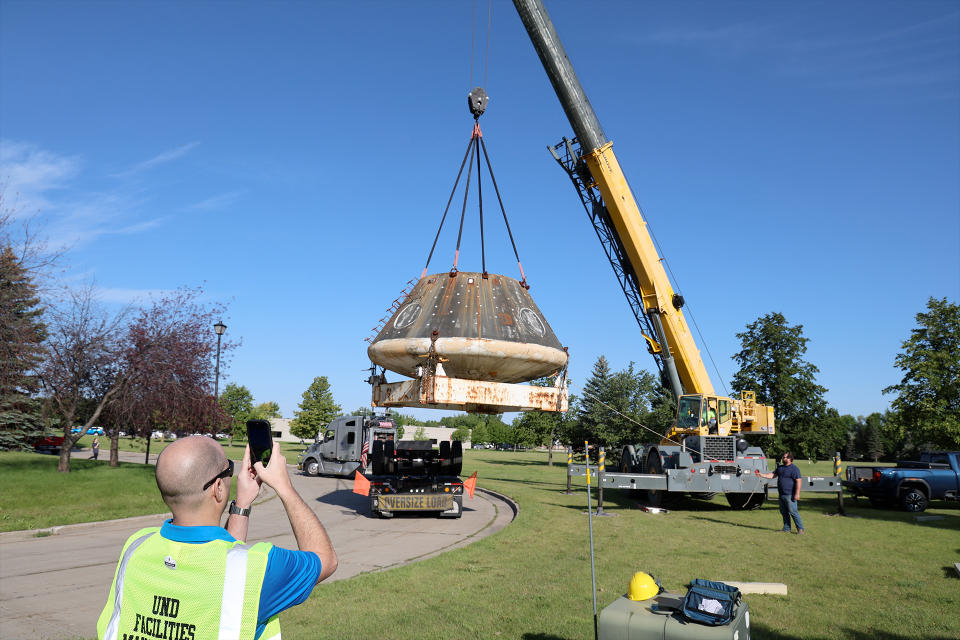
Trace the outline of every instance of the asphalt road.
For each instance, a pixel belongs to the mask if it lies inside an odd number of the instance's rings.
[[[0,639],[96,638],[96,621],[104,605],[120,551],[126,538],[141,527],[161,525],[168,513],[122,520],[56,527],[49,536],[37,537],[37,532],[9,532],[0,535]],[[289,467],[294,485],[328,530],[338,556],[339,568],[331,580],[342,580],[367,572],[380,571],[430,557],[470,543],[502,529],[513,520],[515,507],[506,498],[477,489],[474,499],[465,498],[463,516],[459,519],[440,519],[427,515],[399,516],[389,520],[371,518],[365,497],[352,493],[352,481],[325,477],[311,478],[299,474],[294,467]],[[268,541],[290,549],[297,546],[282,505],[271,490],[264,487],[252,510],[248,541]],[[130,461],[143,463],[143,454],[133,454]],[[322,582],[313,593],[322,593]]]

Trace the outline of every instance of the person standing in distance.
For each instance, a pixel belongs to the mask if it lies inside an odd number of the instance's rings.
[[[144,529],[131,536],[124,545],[108,598],[97,624],[98,639],[169,638],[256,640],[280,639],[279,613],[306,600],[315,585],[335,572],[338,560],[324,527],[292,486],[278,441],[274,443],[270,464],[250,463],[250,450],[247,446],[238,475],[236,501],[228,501],[234,463],[226,458],[222,447],[209,437],[191,436],[176,441],[161,452],[156,465],[156,481],[162,497],[174,516],[161,526]],[[269,543],[245,544],[251,508],[262,482],[273,488],[283,504],[300,550],[287,550]],[[225,529],[219,523],[229,503],[230,513]]]
[[[771,473],[761,473],[757,470],[757,475],[764,478],[771,479],[776,477],[779,496],[779,506],[783,521],[783,527],[781,531],[789,533],[791,529],[791,517],[796,526],[798,535],[806,533],[798,511],[798,500],[801,487],[801,474],[797,466],[793,464],[792,454],[788,451],[783,454],[780,465]]]

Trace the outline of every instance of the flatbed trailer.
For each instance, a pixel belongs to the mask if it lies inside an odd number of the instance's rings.
[[[756,509],[766,500],[769,489],[776,486],[776,481],[759,477],[757,473],[769,473],[768,462],[760,448],[744,446],[745,441],[732,436],[707,436],[702,439],[704,452],[728,452],[722,456],[703,455],[698,450],[681,446],[642,445],[624,447],[617,471],[599,471],[599,466],[571,462],[568,466],[568,476],[587,476],[587,469],[599,488],[646,491],[645,501],[652,506],[661,506],[685,494],[705,498],[724,493],[730,506],[736,509]],[[802,491],[832,493],[842,493],[842,477],[838,476],[802,476]]]

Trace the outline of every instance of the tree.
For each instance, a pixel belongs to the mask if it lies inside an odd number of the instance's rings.
[[[671,404],[657,378],[647,371],[635,369],[635,365],[631,362],[626,369],[612,373],[604,356],[600,356],[594,366],[593,372],[585,385],[578,415],[578,444],[584,440],[616,450],[626,444],[649,440],[652,429],[648,423],[654,421],[658,428],[653,435],[664,434],[668,428],[673,418],[664,418],[664,409],[669,410]]]
[[[250,419],[260,419],[269,420],[275,418],[281,418],[282,416],[278,402],[272,401],[261,403],[253,407],[250,413]]]
[[[548,466],[552,466],[553,444],[559,438],[567,414],[559,412],[548,412],[537,410],[531,410],[523,413],[514,420],[514,429],[519,432],[523,442],[527,442],[537,446],[546,446],[548,451]],[[546,377],[532,381],[531,385],[543,387],[553,387],[556,381],[556,377]]]
[[[33,217],[18,214],[15,202],[12,207],[5,196],[5,191],[0,185],[0,449],[27,448],[33,439],[44,432],[41,403],[37,396],[41,386],[38,369],[43,357],[43,344],[47,336],[46,325],[42,317],[44,306],[41,300],[48,291],[52,269],[62,255],[62,251],[49,251],[47,246],[34,232],[31,226]]]
[[[335,403],[329,383],[325,376],[320,376],[315,378],[309,387],[302,395],[302,399],[291,423],[291,434],[302,439],[316,438],[321,428],[325,426],[341,412],[341,406]]]
[[[732,387],[738,392],[746,390],[756,390],[757,401],[775,407],[776,432],[770,443],[768,454],[778,455],[786,450],[793,450],[804,455],[832,453],[833,449],[823,449],[830,440],[834,425],[825,419],[826,403],[823,397],[827,389],[816,383],[817,367],[803,359],[808,339],[803,336],[802,325],[790,326],[783,315],[775,312],[763,316],[746,327],[746,332],[736,334],[741,342],[741,351],[732,357],[740,367],[732,379]],[[842,441],[830,446],[839,447]]]
[[[428,439],[426,433],[425,427],[419,426],[416,430],[414,434],[414,440],[420,441]]]
[[[25,449],[43,432],[40,401],[35,397],[41,385],[36,370],[42,360],[43,342],[46,337],[46,326],[42,320],[43,308],[37,295],[37,288],[11,246],[0,246],[0,449]]]
[[[219,404],[221,408],[230,418],[230,435],[231,443],[234,437],[245,438],[245,425],[247,420],[251,419],[254,410],[253,403],[253,395],[247,387],[233,383],[228,383],[219,397]]]
[[[211,328],[214,322],[224,316],[225,308],[218,303],[205,303],[203,288],[181,287],[174,291],[154,299],[148,305],[137,310],[128,324],[123,339],[121,379],[123,383],[117,396],[105,409],[111,426],[111,465],[118,465],[119,430],[121,426],[148,439],[145,460],[149,460],[150,436],[154,430],[173,431],[182,434],[224,429],[231,419],[219,407],[213,395],[214,383],[214,366],[217,349]],[[237,345],[226,339],[220,349],[222,370],[228,353]]]
[[[895,357],[894,364],[904,373],[900,383],[883,389],[883,394],[897,394],[891,405],[906,433],[916,444],[948,449],[960,448],[960,305],[944,299],[931,298],[927,302],[927,311],[916,314],[917,327],[911,330],[911,336],[902,343],[902,351]]]

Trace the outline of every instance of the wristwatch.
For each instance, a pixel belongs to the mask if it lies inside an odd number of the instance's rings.
[[[241,508],[236,505],[236,501],[232,500],[230,505],[229,512],[230,515],[236,515],[245,516],[249,517],[252,507],[245,508]]]

